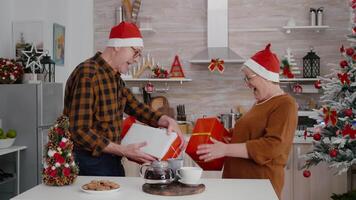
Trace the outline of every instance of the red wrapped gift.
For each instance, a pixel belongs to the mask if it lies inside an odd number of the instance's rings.
[[[209,137],[211,137],[219,141],[224,142],[224,137],[229,135],[229,133],[220,122],[217,118],[202,118],[197,120],[185,152],[204,170],[216,170],[221,171],[224,163],[224,158],[217,159],[207,162],[202,161],[196,153],[198,146],[202,144],[213,144]]]

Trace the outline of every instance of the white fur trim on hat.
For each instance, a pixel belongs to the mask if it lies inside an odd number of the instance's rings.
[[[143,47],[143,39],[141,38],[129,38],[125,39],[115,38],[111,38],[113,39],[109,39],[107,46],[112,47]]]
[[[246,66],[256,73],[257,74],[262,77],[273,82],[279,82],[279,75],[280,74],[269,71],[264,67],[252,59],[248,59],[244,64]]]

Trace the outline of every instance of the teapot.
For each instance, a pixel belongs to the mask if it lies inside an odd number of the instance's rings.
[[[145,164],[141,165],[139,172],[140,176],[144,178],[145,182],[145,183],[152,184],[170,184],[174,179],[174,173],[172,169],[168,167],[168,162],[164,161],[154,161],[150,164]]]

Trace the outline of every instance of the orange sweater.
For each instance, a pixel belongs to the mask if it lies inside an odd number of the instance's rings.
[[[280,198],[284,183],[284,168],[287,162],[289,153],[291,149],[297,123],[297,105],[294,99],[289,95],[286,94],[274,97],[266,102],[258,105],[254,105],[251,110],[238,120],[234,128],[231,143],[246,143],[248,154],[250,159],[246,159],[233,157],[227,157],[224,164],[223,178],[261,179],[270,179],[276,193]]]

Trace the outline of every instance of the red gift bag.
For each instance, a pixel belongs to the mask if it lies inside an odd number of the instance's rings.
[[[207,162],[202,161],[196,153],[198,146],[202,144],[212,144],[210,137],[214,138],[214,139],[219,141],[224,142],[223,137],[231,135],[224,127],[217,118],[202,118],[197,120],[185,152],[204,170],[208,170],[212,171],[214,170],[221,171],[224,164],[224,158],[217,159]]]

